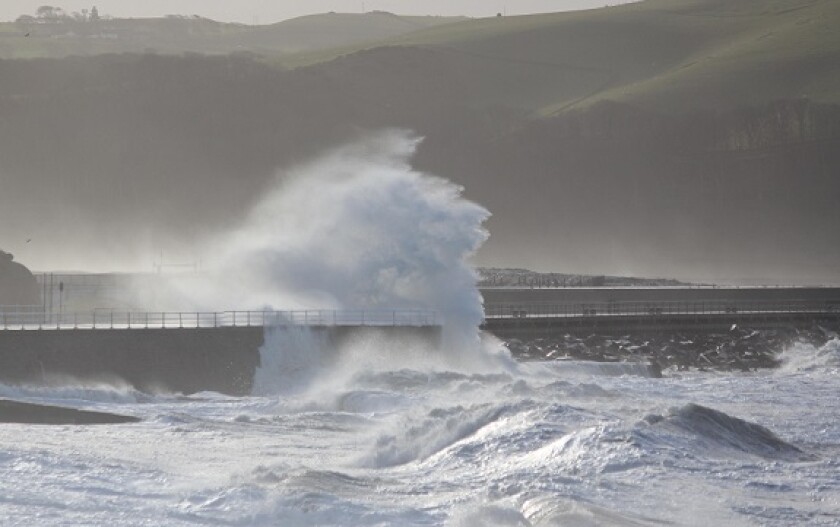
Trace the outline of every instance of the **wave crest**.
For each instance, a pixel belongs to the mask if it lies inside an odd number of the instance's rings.
[[[803,460],[810,457],[799,448],[781,439],[766,427],[731,416],[723,412],[695,404],[689,404],[671,410],[666,416],[652,415],[646,417],[644,422],[653,427],[669,429],[689,436],[689,443],[694,442],[696,447],[704,448],[711,451],[732,450],[769,459],[794,460]]]

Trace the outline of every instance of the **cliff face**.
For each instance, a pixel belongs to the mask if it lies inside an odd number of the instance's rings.
[[[40,303],[40,298],[38,286],[35,277],[25,266],[13,261],[13,255],[0,250],[0,306],[25,305],[36,305]]]

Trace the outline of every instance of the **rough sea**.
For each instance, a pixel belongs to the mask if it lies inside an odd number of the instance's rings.
[[[0,525],[430,526],[434,525],[543,526],[730,525],[840,525],[840,423],[837,400],[840,377],[840,339],[819,348],[799,344],[786,351],[781,369],[751,373],[665,372],[664,378],[649,378],[642,367],[564,361],[518,364],[504,359],[504,350],[490,351],[480,373],[431,367],[434,361],[410,360],[414,367],[399,367],[400,350],[365,351],[368,360],[330,354],[329,361],[289,356],[276,346],[263,348],[262,396],[235,398],[214,393],[149,395],[118,386],[0,387],[2,397],[131,415],[143,418],[139,424],[76,426],[0,425]],[[265,375],[279,361],[298,382],[293,391],[278,384],[276,394]]]
[[[372,342],[337,350],[303,330],[267,334],[252,397],[232,397],[214,393],[142,393],[118,382],[99,385],[66,380],[51,387],[0,386],[0,397],[140,417],[135,424],[71,426],[0,424],[0,526],[437,526],[840,525],[840,339],[833,339],[819,349],[801,343],[785,350],[782,368],[749,373],[664,370],[664,378],[652,378],[644,365],[562,361],[517,363],[496,339],[476,335],[484,313],[469,260],[488,236],[483,224],[490,212],[462,198],[460,186],[414,170],[409,162],[420,141],[406,132],[386,131],[278,176],[277,185],[238,227],[207,246],[217,266],[194,283],[174,283],[167,289],[177,310],[228,309],[232,306],[341,309],[419,308],[436,310],[443,325],[441,347],[435,350]]]

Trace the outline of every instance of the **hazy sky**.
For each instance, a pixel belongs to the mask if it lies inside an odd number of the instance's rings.
[[[218,20],[265,24],[301,15],[331,11],[352,12],[383,10],[401,14],[489,16],[504,11],[509,15],[591,8],[612,4],[624,3],[628,0],[363,0],[240,0],[236,2],[225,0],[57,0],[0,0],[0,20],[13,20],[22,14],[34,14],[38,6],[47,4],[61,7],[69,13],[96,5],[100,13],[120,17],[155,17],[170,14],[199,15]]]

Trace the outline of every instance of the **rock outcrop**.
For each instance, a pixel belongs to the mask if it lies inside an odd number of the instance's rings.
[[[13,261],[13,255],[0,250],[0,306],[13,306],[36,305],[41,303],[38,285],[34,276],[25,266]]]
[[[748,371],[781,366],[780,354],[797,341],[820,347],[835,336],[840,328],[836,324],[799,330],[791,328],[753,330],[734,326],[729,332],[714,333],[698,332],[640,332],[621,335],[597,334],[574,334],[556,335],[528,340],[510,339],[505,342],[513,356],[521,360],[560,360],[569,359],[600,362],[623,362],[628,361],[655,364],[664,369],[685,370]]]

